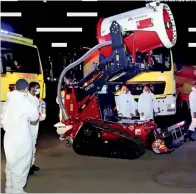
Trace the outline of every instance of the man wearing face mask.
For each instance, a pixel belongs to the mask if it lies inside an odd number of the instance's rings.
[[[40,106],[40,102],[37,96],[38,96],[40,92],[39,85],[37,82],[31,82],[29,85],[29,94],[28,96],[33,105],[39,110],[39,114],[40,116],[38,121],[36,122],[31,122],[30,125],[32,131],[33,139],[33,149],[34,147],[33,151],[32,164],[30,169],[29,174],[30,175],[34,174],[34,171],[37,171],[41,169],[35,165],[35,161],[36,147],[38,132],[39,126],[39,122],[43,116],[43,114],[41,114]]]
[[[134,98],[130,91],[127,87],[128,86],[123,86],[123,93],[119,95],[118,100],[116,101],[118,109],[118,112],[119,116],[130,118],[136,115],[137,103],[134,99]]]
[[[192,86],[192,91],[189,96],[189,100],[191,113],[192,121],[189,127],[188,134],[189,140],[194,141],[196,140],[193,137],[192,139],[192,135],[195,131],[196,127],[196,83],[195,81],[193,88]]]
[[[6,158],[6,167],[5,171],[6,175],[6,184],[5,193],[25,193],[23,189],[26,184],[27,179],[29,170],[31,165],[33,147],[32,136],[32,132],[30,126],[30,122],[36,122],[39,118],[39,112],[37,108],[30,102],[27,96],[28,90],[28,86],[29,86],[27,81],[23,79],[19,79],[16,83],[16,90],[12,91],[7,94],[7,100],[3,108],[3,120],[2,118],[3,129],[5,130],[4,141],[4,147]]]
[[[154,119],[154,116],[153,111],[154,111],[156,115],[158,113],[158,109],[156,99],[154,95],[150,90],[150,84],[149,86],[148,84],[144,86],[144,88],[143,92],[140,96],[138,102],[138,111],[140,115],[140,120],[149,120]]]

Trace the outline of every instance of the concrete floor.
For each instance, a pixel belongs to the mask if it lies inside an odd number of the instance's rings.
[[[137,160],[128,160],[112,159],[81,156],[74,153],[71,148],[66,148],[63,143],[58,140],[58,136],[54,133],[47,134],[43,133],[39,139],[36,164],[41,167],[41,170],[29,178],[25,191],[32,193],[55,193],[78,192],[111,192],[115,193],[119,192],[138,192],[143,193],[157,192],[164,193],[162,192],[196,193],[196,142],[190,142],[176,150],[173,153],[165,155],[156,155],[149,151],[141,158]],[[2,181],[2,192],[4,192],[5,176],[4,172],[5,162],[3,151],[1,157],[2,167],[1,175]],[[48,130],[44,128],[40,130]]]

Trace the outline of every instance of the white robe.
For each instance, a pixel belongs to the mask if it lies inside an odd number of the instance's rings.
[[[140,115],[140,120],[147,120],[154,119],[153,111],[156,112],[158,112],[157,102],[155,97],[153,93],[149,92],[143,92],[140,96],[138,102],[138,111]],[[141,114],[143,113],[144,115]]]
[[[37,140],[39,127],[39,121],[35,122],[31,122],[30,125],[32,131],[33,143],[33,153],[32,162],[31,166],[34,165],[35,161],[36,147]],[[39,112],[39,99],[35,96],[34,96],[29,93],[28,94],[29,99],[31,102],[38,110]]]
[[[26,94],[22,92],[16,91],[9,92],[7,96],[7,101],[5,104],[3,111],[3,118],[2,120],[3,128],[5,131],[4,142],[4,146],[6,158],[6,187],[5,191],[11,193],[24,193],[23,188],[26,184],[27,178],[31,164],[33,148],[32,136],[32,132],[30,126],[30,121],[34,121],[38,120],[39,116],[38,110],[29,100]]]
[[[130,118],[136,114],[137,103],[134,99],[133,95],[129,92],[127,93],[123,93],[119,95],[116,99],[116,104],[118,108],[118,114],[122,116],[122,117],[126,117]]]
[[[195,89],[193,89],[189,96],[190,109],[191,111],[192,121],[189,127],[189,130],[194,132],[196,127],[196,118],[194,118],[194,113],[196,113],[196,91],[193,90]]]

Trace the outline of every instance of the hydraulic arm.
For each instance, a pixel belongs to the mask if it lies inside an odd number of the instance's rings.
[[[119,82],[124,83],[129,79],[135,76],[143,71],[147,71],[149,66],[144,66],[143,64],[134,62],[133,57],[127,52],[124,44],[122,35],[121,26],[115,21],[113,21],[110,28],[110,32],[112,40],[110,41],[103,42],[94,47],[90,50],[82,57],[65,68],[61,74],[59,79],[58,88],[58,97],[59,105],[63,112],[63,116],[67,119],[69,118],[66,111],[62,101],[61,93],[62,83],[66,78],[65,77],[67,72],[81,63],[86,58],[92,53],[96,50],[101,48],[104,46],[111,45],[113,51],[112,55],[108,58],[103,57],[99,64],[87,75],[81,80],[77,83],[71,83],[72,85],[76,85],[86,91],[88,95],[92,95],[97,92],[101,90],[103,86],[111,80],[115,82]]]

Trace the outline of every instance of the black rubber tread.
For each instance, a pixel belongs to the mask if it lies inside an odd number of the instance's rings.
[[[130,140],[122,138],[122,140],[114,141],[108,141],[108,143],[103,142],[105,141],[100,140],[99,136],[100,130],[97,129],[92,127],[92,125],[84,125],[80,130],[74,140],[73,144],[73,148],[76,153],[82,155],[95,156],[111,158],[132,159],[136,159],[142,156],[145,152],[145,146],[142,144],[137,144],[134,142]]]

